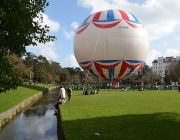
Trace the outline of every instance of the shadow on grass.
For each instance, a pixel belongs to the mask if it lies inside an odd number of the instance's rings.
[[[39,86],[37,85],[27,85],[23,84],[25,85],[20,85],[23,87],[33,89],[39,91],[43,91],[43,93],[44,93],[48,92],[48,88]]]
[[[92,140],[96,139],[111,140],[180,140],[180,114],[172,113],[167,113],[166,112],[162,113],[149,114],[129,115],[116,116],[108,117],[101,117],[97,118],[87,119],[68,121],[63,121],[63,123],[65,134],[67,139],[74,140],[80,140],[78,139],[85,140]]]

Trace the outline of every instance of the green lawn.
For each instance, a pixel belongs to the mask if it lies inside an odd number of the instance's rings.
[[[24,85],[20,87],[19,87],[15,90],[11,90],[4,93],[1,93],[0,96],[0,113],[5,111],[10,108],[16,105],[22,101],[35,94],[39,91],[46,90],[47,88],[47,86],[43,85],[35,85],[37,86],[31,85]]]
[[[92,140],[96,139],[113,140],[180,140],[180,93],[176,91],[144,91],[146,92],[132,91],[125,92],[117,91],[102,91],[97,95],[82,95],[80,91],[74,91],[71,101],[66,103],[65,105],[61,106],[61,111],[63,124],[63,128],[67,139],[70,140]]]

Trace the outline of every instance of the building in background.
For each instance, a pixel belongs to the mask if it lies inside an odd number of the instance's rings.
[[[176,56],[178,57],[158,57],[158,59],[155,59],[152,63],[152,70],[158,74],[163,78],[164,78],[167,71],[180,60],[180,56]]]

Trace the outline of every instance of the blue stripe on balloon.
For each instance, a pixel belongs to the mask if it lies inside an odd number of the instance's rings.
[[[114,21],[114,14],[113,10],[108,10],[107,13],[107,20],[112,21]]]
[[[78,28],[80,28],[86,25],[87,24],[89,23],[87,22],[88,20],[92,15],[92,14],[88,16],[84,21]]]
[[[95,22],[105,23],[115,21],[119,21],[117,20],[121,21],[119,19],[116,19],[112,20],[99,20]]]
[[[91,62],[92,61],[82,61],[84,62],[79,62],[79,64],[87,64]]]
[[[125,60],[126,62],[135,63],[140,63],[144,61],[136,60]]]
[[[134,69],[130,69],[130,70],[127,74],[126,76],[128,76],[133,73],[135,69],[133,68]]]
[[[106,63],[110,63],[122,61],[120,60],[98,60],[95,62]]]
[[[131,63],[140,63],[144,61],[136,60],[97,60],[94,62],[107,63],[112,63],[121,61],[125,61]],[[91,62],[92,61],[81,61],[83,62],[79,62],[79,64],[87,64]]]
[[[98,77],[90,67],[89,71],[93,76]]]
[[[114,68],[111,68],[108,70],[109,74],[109,78],[112,79],[114,78]]]
[[[139,19],[135,17],[137,16],[135,16],[131,13],[130,13],[134,19],[135,20],[128,20],[131,22],[139,24],[143,24],[138,20]]]

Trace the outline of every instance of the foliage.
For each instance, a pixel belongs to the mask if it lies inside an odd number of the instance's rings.
[[[6,57],[0,54],[0,93],[7,90],[11,89],[15,89],[21,82],[19,75],[19,74],[16,70],[13,65],[13,61],[10,60]]]
[[[45,0],[1,0],[0,9],[0,81],[0,92],[8,90],[12,88],[15,88],[20,84],[18,74],[14,65],[9,62],[8,57],[9,55],[13,55],[22,56],[26,51],[25,47],[31,45],[37,45],[37,43],[44,43],[55,40],[55,37],[47,34],[49,32],[49,28],[47,25],[43,25],[43,17],[42,13],[44,12],[44,8],[48,7],[48,2]],[[28,74],[32,72],[32,71],[29,66],[26,70],[28,69],[28,72],[24,73],[23,73],[26,78]],[[16,68],[20,70],[21,67]],[[25,68],[23,64],[23,68]],[[20,65],[23,63],[19,64]]]
[[[26,65],[25,65],[23,61],[24,61],[22,58],[18,57],[17,56],[13,54],[14,55],[9,55],[8,58],[13,62],[14,66],[14,67],[17,71],[19,74],[21,78],[22,79],[26,79],[28,81],[30,76],[33,77],[33,73],[34,74],[32,70],[32,66]]]
[[[180,79],[180,59],[178,62],[172,65],[171,64],[167,73],[166,72],[166,77],[171,81],[179,81]]]
[[[160,83],[161,78],[160,75],[156,74],[158,73],[153,72],[149,66],[145,64],[143,68],[137,73],[133,75],[129,78],[124,81],[127,83],[135,84],[137,85],[142,83],[146,84],[155,85],[156,82]]]
[[[32,70],[33,75],[32,76],[33,82],[49,83],[53,83],[70,84],[83,84],[84,80],[85,82],[87,78],[84,72],[80,70],[82,69],[78,68],[69,68],[71,67],[65,68],[61,68],[60,64],[58,62],[52,61],[49,62],[46,58],[46,57],[39,55],[41,56],[37,56],[31,53],[27,53],[24,59],[22,60],[24,65],[27,67],[31,68]],[[27,80],[25,76],[21,78],[25,81],[29,81],[29,77]],[[24,73],[22,69],[21,73]]]
[[[26,52],[25,47],[31,45],[37,45],[37,42],[41,43],[45,43],[54,40],[54,36],[50,36],[46,34],[49,32],[49,28],[47,25],[43,26],[42,24],[43,22],[43,18],[42,14],[44,11],[44,7],[45,9],[48,5],[48,4],[46,0],[28,0],[24,1],[18,0],[1,0],[0,11],[0,44],[1,48],[0,51],[4,54],[14,53],[20,55]]]
[[[51,62],[49,68],[50,66],[50,73],[52,74],[52,78],[54,81],[55,82],[60,82],[61,66],[60,67],[59,63],[53,61]]]

